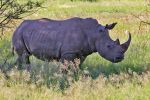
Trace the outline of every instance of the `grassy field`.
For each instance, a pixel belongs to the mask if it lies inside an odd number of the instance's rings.
[[[37,12],[32,15],[25,18],[26,19],[35,19],[44,17],[54,19],[67,19],[73,17],[83,17],[81,18],[91,17],[97,19],[102,25],[109,24],[113,22],[118,22],[118,25],[114,29],[110,31],[110,36],[114,39],[119,38],[122,43],[127,40],[128,36],[123,33],[127,30],[131,32],[132,36],[132,42],[127,52],[126,52],[124,61],[115,64],[105,60],[96,53],[89,56],[88,57],[82,66],[84,70],[79,72],[79,76],[75,76],[71,69],[67,75],[62,75],[59,70],[60,63],[54,62],[49,62],[51,63],[41,61],[33,57],[30,58],[32,63],[32,69],[31,73],[24,71],[26,70],[19,71],[15,68],[7,72],[7,79],[5,74],[2,72],[6,70],[15,62],[17,56],[12,56],[10,52],[11,52],[11,37],[13,32],[15,28],[7,31],[5,36],[0,40],[0,63],[1,67],[0,78],[0,100],[106,100],[149,100],[150,96],[149,91],[150,93],[150,25],[142,23],[140,27],[140,20],[150,22],[150,2],[147,0],[97,0],[97,2],[82,2],[78,0],[71,2],[71,0],[47,0],[43,5],[44,7]],[[4,60],[7,56],[9,58],[7,62],[3,66]],[[23,21],[21,20],[17,21],[16,20],[17,26]],[[77,77],[79,80],[77,81],[73,80]]]

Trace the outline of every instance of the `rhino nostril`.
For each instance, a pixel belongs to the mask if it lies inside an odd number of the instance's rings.
[[[123,58],[122,57],[117,57],[114,59],[118,60]]]

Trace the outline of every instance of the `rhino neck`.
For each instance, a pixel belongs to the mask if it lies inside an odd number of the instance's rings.
[[[85,35],[86,39],[87,46],[86,47],[89,55],[90,54],[94,52],[96,52],[95,40],[93,36],[94,35],[90,33],[94,33],[90,30],[84,30]]]

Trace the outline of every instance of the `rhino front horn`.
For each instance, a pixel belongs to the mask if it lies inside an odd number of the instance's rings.
[[[123,48],[123,52],[126,52],[130,44],[131,40],[131,35],[128,31],[129,37],[128,39],[125,43],[121,44],[121,47]]]

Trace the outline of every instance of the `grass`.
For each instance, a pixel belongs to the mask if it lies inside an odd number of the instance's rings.
[[[72,69],[70,69],[68,75],[64,76],[59,72],[59,68],[62,64],[55,62],[44,62],[32,57],[30,59],[32,63],[32,71],[33,72],[29,73],[24,70],[23,71],[19,71],[15,68],[7,72],[8,78],[10,79],[7,79],[4,73],[0,71],[0,86],[1,90],[0,95],[0,100],[11,100],[30,99],[42,100],[40,99],[49,100],[97,100],[101,99],[112,100],[117,99],[122,100],[127,99],[131,100],[133,99],[146,100],[150,99],[149,91],[150,93],[150,33],[150,26],[145,24],[141,24],[141,28],[139,31],[140,20],[134,16],[140,15],[140,18],[145,21],[150,21],[150,13],[149,15],[150,6],[148,6],[148,2],[141,0],[104,0],[97,0],[97,2],[86,2],[76,1],[72,2],[69,0],[49,0],[42,6],[47,7],[41,9],[33,15],[29,16],[24,19],[34,19],[44,17],[55,19],[65,19],[76,16],[84,18],[88,17],[92,17],[97,19],[102,25],[108,24],[114,22],[118,22],[118,25],[110,32],[110,36],[114,39],[119,38],[122,43],[127,40],[127,36],[124,33],[125,30],[129,30],[132,35],[132,42],[130,47],[126,53],[124,61],[114,64],[110,62],[105,60],[96,53],[89,56],[88,57],[82,66],[84,69],[84,71],[80,71],[78,76],[74,76]],[[8,30],[2,40],[0,40],[0,60],[1,70],[5,72],[15,61],[17,56],[13,56],[10,54],[11,50],[11,37],[14,30]],[[9,58],[6,64],[3,65],[5,57]],[[74,81],[76,77],[80,78],[78,81]],[[16,22],[18,26],[21,21],[23,20]]]

